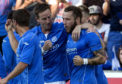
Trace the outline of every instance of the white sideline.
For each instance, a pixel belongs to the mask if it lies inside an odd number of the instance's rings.
[[[107,78],[122,78],[122,71],[112,71],[104,70],[104,72]]]

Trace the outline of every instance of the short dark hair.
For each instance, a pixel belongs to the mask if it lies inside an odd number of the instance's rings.
[[[81,9],[75,6],[69,6],[65,8],[64,12],[67,12],[72,11],[73,13],[73,15],[75,19],[79,17],[80,17],[80,21],[82,17],[82,13]]]
[[[89,15],[89,11],[88,7],[84,5],[80,5],[79,7],[83,13],[84,13],[88,15]]]
[[[15,11],[14,10],[12,18],[21,26],[29,26],[30,16],[29,12],[25,9],[20,9]]]
[[[34,11],[35,15],[38,19],[39,18],[38,14],[43,12],[48,9],[50,10],[50,5],[49,5],[46,3],[40,3],[42,4],[39,3],[35,6]]]
[[[12,19],[13,17],[13,13],[14,11],[13,10],[9,12],[7,18],[8,19]]]

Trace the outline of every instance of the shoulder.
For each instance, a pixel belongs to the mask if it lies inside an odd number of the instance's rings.
[[[56,22],[52,24],[53,31],[62,30],[64,30],[64,25],[65,24]]]
[[[29,30],[34,33],[37,32],[39,31],[37,30],[41,27],[40,26],[36,26],[31,29]]]
[[[103,26],[100,28],[103,30],[110,30],[110,24],[107,24],[103,23]]]
[[[84,29],[81,31],[82,35],[88,36],[92,37],[90,36],[96,36],[96,33],[94,32],[87,32],[87,29]]]
[[[94,32],[89,32],[85,31],[85,34],[84,34],[87,41],[89,42],[90,41],[94,41],[92,42],[100,40],[99,36]]]
[[[23,38],[22,36],[22,41],[25,42],[33,43],[38,37],[37,37],[36,33],[31,32],[33,31],[28,31],[28,32]]]
[[[3,40],[2,45],[8,44],[9,43],[9,39],[7,35]]]
[[[103,27],[105,27],[110,28],[110,24],[103,23]]]

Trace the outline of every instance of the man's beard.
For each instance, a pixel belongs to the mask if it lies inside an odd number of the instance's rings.
[[[100,21],[99,18],[96,22],[95,24],[94,22],[94,25],[98,25]]]
[[[44,30],[46,31],[50,31],[51,30],[51,26],[53,25],[49,24],[47,25],[43,25]]]
[[[68,33],[72,33],[72,32],[76,26],[77,25],[76,22],[72,25],[70,32]]]

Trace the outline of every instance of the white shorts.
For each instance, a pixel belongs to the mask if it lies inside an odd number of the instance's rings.
[[[66,84],[66,82],[64,81],[56,81],[58,82],[54,82],[44,83],[45,84]]]

